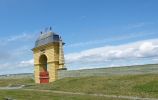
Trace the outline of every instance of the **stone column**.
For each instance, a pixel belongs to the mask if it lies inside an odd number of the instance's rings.
[[[64,67],[64,62],[65,64],[64,57],[63,44],[62,40],[60,40],[59,45],[59,69],[65,68]]]

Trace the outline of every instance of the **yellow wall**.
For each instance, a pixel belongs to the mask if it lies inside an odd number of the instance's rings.
[[[45,56],[46,54],[47,59],[47,63],[48,69],[47,69],[49,73],[49,82],[53,82],[53,81],[57,80],[58,76],[57,78],[57,72],[59,68],[59,52],[60,48],[59,43],[49,43],[51,44],[44,45],[33,49],[34,57],[34,71],[35,79],[35,83],[40,83],[39,74],[40,73],[39,70],[39,64],[40,64],[39,60],[40,56],[44,54]]]

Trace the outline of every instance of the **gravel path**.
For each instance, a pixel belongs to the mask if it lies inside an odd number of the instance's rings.
[[[13,87],[8,86],[6,87],[0,87],[0,90],[12,90],[17,89],[21,89],[25,86],[23,85],[19,86]]]

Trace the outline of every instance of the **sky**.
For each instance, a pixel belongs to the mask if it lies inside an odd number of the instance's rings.
[[[40,31],[44,31],[45,28],[51,26],[53,31],[54,32],[60,34],[64,42],[66,43],[64,47],[65,59],[65,66],[70,70],[84,69],[95,68],[122,66],[136,65],[147,64],[153,64],[158,63],[158,20],[158,0],[0,0],[0,67],[0,74],[28,73],[33,73],[34,69],[33,64],[33,53],[31,50],[34,46],[35,41],[40,34]]]

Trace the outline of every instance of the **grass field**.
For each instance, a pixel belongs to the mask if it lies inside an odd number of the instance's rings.
[[[0,91],[0,100],[3,100],[3,98],[7,97],[18,100],[116,100],[116,97],[115,99],[113,98],[101,97],[91,96],[87,95],[89,96],[83,95],[73,95],[61,94],[53,93],[49,92],[51,93],[39,92],[30,91],[16,90],[2,90],[4,91]],[[121,99],[117,98],[117,100],[128,100],[126,99]]]
[[[144,75],[131,75],[121,76],[103,77],[91,77],[73,78],[68,78],[62,79],[50,84],[44,85],[45,84],[41,85],[41,84],[28,87],[26,88],[42,89],[53,90],[66,91],[77,92],[92,93],[96,93],[114,95],[121,95],[132,96],[147,97],[158,98],[158,74],[146,74]]]
[[[16,79],[9,78],[11,79],[8,78],[6,79],[0,79],[0,87],[9,86],[17,86],[24,85],[33,84],[34,82],[35,81],[31,78],[14,78]]]
[[[25,85],[27,86],[23,88],[29,89],[33,89],[57,91],[77,92],[85,93],[90,94],[98,94],[115,95],[120,96],[118,95],[129,96],[136,96],[144,98],[158,98],[158,73],[155,73],[155,69],[153,74],[150,69],[150,73],[138,74],[118,75],[107,76],[101,77],[101,76],[81,77],[74,77],[61,79],[49,84],[35,84],[32,78],[26,78],[8,79],[2,80],[4,79],[0,79],[0,87],[5,86],[11,86]],[[18,90],[0,90],[0,98],[6,97],[7,96],[20,100],[70,100],[126,100],[124,99],[109,98],[103,97],[99,97],[87,95],[68,95],[60,93],[61,94],[55,93],[46,93],[41,91],[39,92],[30,91]],[[138,68],[136,69],[140,69],[142,68]]]
[[[107,76],[126,75],[131,75],[146,74],[155,74],[153,73],[157,74],[158,72],[158,65],[156,64],[150,64],[148,65],[141,65],[129,66],[119,67],[103,68],[86,69],[82,70],[69,70],[67,71],[63,70],[59,71],[59,78],[62,78],[60,79],[67,77],[81,77],[96,76],[104,76],[108,77]]]

